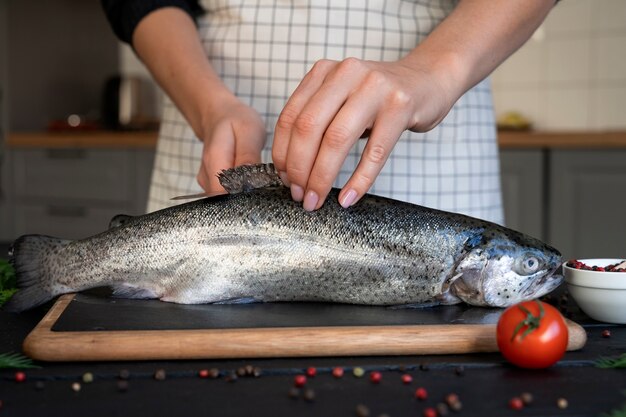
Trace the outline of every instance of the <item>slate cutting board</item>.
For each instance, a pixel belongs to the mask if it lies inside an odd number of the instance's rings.
[[[278,357],[447,354],[497,351],[495,328],[501,310],[458,305],[418,309],[403,309],[323,303],[279,303],[236,305],[180,305],[152,300],[136,300],[116,299],[96,294],[69,294],[61,297],[24,342],[24,352],[33,359],[51,361],[134,360]],[[586,333],[580,325],[568,320],[569,336],[568,350],[581,349],[586,341]]]

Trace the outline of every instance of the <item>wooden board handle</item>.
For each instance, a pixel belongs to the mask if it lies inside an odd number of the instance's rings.
[[[52,332],[51,328],[71,301],[74,295],[66,295],[61,297],[24,342],[24,352],[33,359],[48,361],[141,360],[284,357],[388,355],[457,354],[479,352],[497,352],[496,325],[462,324],[440,325],[323,327],[184,330],[142,331],[106,331]],[[567,319],[569,331],[568,351],[582,348],[586,341],[586,333],[582,327]]]

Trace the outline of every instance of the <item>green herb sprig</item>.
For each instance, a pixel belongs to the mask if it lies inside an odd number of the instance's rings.
[[[0,369],[5,368],[28,369],[41,368],[35,365],[30,358],[24,356],[18,353],[5,353],[0,355]]]
[[[13,295],[17,290],[17,285],[16,280],[15,271],[13,267],[8,261],[4,259],[0,259],[0,306],[4,305]]]
[[[626,353],[622,353],[619,357],[602,357],[595,362],[596,367],[601,368],[607,369],[612,368],[626,368]]]

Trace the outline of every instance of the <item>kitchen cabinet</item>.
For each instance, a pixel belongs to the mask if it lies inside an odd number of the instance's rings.
[[[71,239],[81,238],[106,230],[110,219],[117,214],[142,214],[145,208],[154,151],[150,149],[31,148],[20,149],[7,151],[8,175],[10,179],[7,185],[8,215],[14,221],[2,230],[0,240],[9,241],[22,234],[36,233]]]
[[[565,258],[588,258],[605,257],[626,258],[626,178],[626,149],[602,150],[558,150],[550,153],[550,205],[548,214],[549,222],[549,241],[562,252]]]
[[[500,154],[503,203],[505,214],[505,225],[539,239],[545,240],[544,221],[545,201],[544,197],[545,191],[545,152],[539,148],[529,150],[502,150]]]

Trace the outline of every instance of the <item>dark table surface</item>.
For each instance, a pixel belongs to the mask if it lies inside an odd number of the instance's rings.
[[[571,306],[576,321],[585,327],[589,340],[583,350],[567,353],[557,365],[545,370],[522,370],[507,364],[499,354],[437,355],[428,356],[223,360],[75,363],[38,363],[42,368],[25,371],[27,381],[15,383],[15,370],[0,370],[0,416],[32,416],[75,415],[104,416],[126,415],[305,416],[357,416],[357,405],[367,406],[370,416],[421,416],[427,407],[434,407],[452,393],[459,395],[462,405],[460,412],[450,411],[449,415],[470,416],[597,416],[621,411],[623,416],[626,412],[626,370],[602,369],[593,366],[598,357],[616,356],[626,351],[626,327],[595,322]],[[0,311],[0,352],[20,351],[23,340],[49,308],[49,304],[17,316]],[[308,379],[305,386],[314,394],[314,400],[304,399],[304,388],[294,399],[289,396],[295,376],[311,366],[317,368],[317,376]],[[524,392],[533,394],[533,402],[520,411],[509,409],[508,400]],[[261,376],[243,376],[231,381],[228,375],[247,365],[260,368]],[[222,376],[216,379],[199,378],[198,371],[211,368],[219,368]],[[382,372],[382,381],[376,385],[369,380],[369,373],[372,369]],[[417,387],[426,388],[429,397],[422,401],[414,398]],[[346,373],[341,379],[330,374],[333,367],[343,367]],[[365,376],[358,378],[352,373],[355,366],[366,370]],[[404,384],[400,378],[405,372],[413,377],[411,384]],[[567,399],[568,407],[563,409],[556,406],[559,398]],[[154,377],[157,370],[165,370],[165,380],[158,380]],[[85,372],[95,376],[92,383],[82,382]],[[74,382],[80,382],[79,392],[71,388]],[[609,329],[611,337],[602,337],[602,331]],[[120,375],[128,372],[128,378],[121,383]]]

